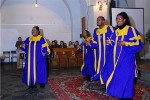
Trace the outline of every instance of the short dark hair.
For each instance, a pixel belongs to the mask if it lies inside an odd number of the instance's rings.
[[[87,37],[90,37],[91,35],[91,33],[87,30],[85,30],[86,32]]]
[[[21,39],[21,37],[18,37],[18,39]]]
[[[104,21],[105,21],[105,18],[102,16],[97,17],[100,18]]]
[[[35,26],[32,28],[36,28],[37,32],[38,30],[38,35],[40,35],[40,31],[39,26]]]

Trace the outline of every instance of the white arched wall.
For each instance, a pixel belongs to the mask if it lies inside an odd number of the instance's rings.
[[[24,39],[23,40],[27,37],[31,35],[31,30],[34,25],[38,25],[41,29],[43,29],[44,36],[51,41],[55,39],[59,41],[63,40],[68,43],[70,40],[74,41],[78,40],[80,42],[83,40],[80,38],[81,30],[81,18],[85,16],[87,20],[86,24],[88,23],[87,29],[92,33],[93,33],[94,28],[97,27],[96,24],[96,18],[101,15],[103,16],[107,16],[107,13],[104,11],[100,12],[97,5],[93,6],[90,6],[87,2],[87,0],[38,0],[39,7],[37,8],[34,7],[35,1],[29,0],[3,0],[2,2],[1,11],[2,17],[1,21],[2,25],[2,41],[1,39],[2,44],[1,48],[3,48],[4,49],[0,51],[7,50],[14,50],[16,49],[14,45],[17,40],[17,37],[20,36]],[[88,0],[94,2],[96,5],[97,1],[95,0]],[[90,11],[88,12],[87,8],[90,8]],[[5,44],[10,44],[8,45],[4,45],[5,42]],[[87,14],[87,13],[91,15],[87,15]]]
[[[2,45],[3,50],[14,50],[16,49],[14,45],[17,40],[17,37],[20,36],[24,39],[23,40],[27,37],[31,35],[31,30],[34,25],[38,25],[42,30],[43,28],[44,35],[46,38],[50,40],[50,41],[55,39],[59,41],[63,40],[68,43],[68,41],[72,40],[73,41],[77,40],[81,42],[80,36],[81,32],[81,16],[80,3],[76,0],[71,0],[71,2],[68,0],[52,0],[48,1],[46,0],[38,1],[39,7],[37,8],[34,7],[34,2],[30,0],[21,1],[19,0],[12,0],[14,1],[9,0],[5,0],[1,8],[2,14],[2,38],[6,38],[7,39],[2,39],[2,42],[6,42],[10,45]],[[75,7],[76,9],[73,8]],[[6,37],[9,36],[11,37]]]

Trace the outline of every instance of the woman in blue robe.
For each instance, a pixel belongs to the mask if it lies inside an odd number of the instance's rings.
[[[83,76],[87,79],[91,79],[89,78],[95,74],[95,70],[94,68],[96,67],[95,58],[96,60],[96,55],[94,55],[94,52],[96,52],[95,49],[97,46],[97,44],[90,35],[90,34],[86,29],[83,33],[84,41],[83,41],[78,49],[78,53],[79,52],[83,54],[83,65],[81,67],[81,72]]]
[[[46,55],[49,55],[50,53],[50,51],[48,47],[48,43],[47,43],[45,38],[41,36],[40,35],[39,27],[38,26],[34,26],[32,30],[32,36],[31,36],[27,38],[26,39],[23,43],[22,46],[22,50],[25,51],[26,55],[25,66],[23,72],[23,76],[22,80],[24,84],[25,83],[28,87],[28,89],[26,90],[33,89],[31,88],[35,87],[36,83],[39,83],[41,88],[44,88],[47,81],[47,70],[46,59]]]
[[[119,98],[121,100],[132,100],[132,99],[134,95],[134,78],[136,75],[136,66],[135,57],[136,53],[142,49],[143,43],[141,37],[139,33],[135,28],[130,25],[129,17],[128,16],[125,12],[122,12],[118,14],[116,18],[117,26],[114,37],[112,38],[113,39],[107,42],[110,43],[114,44],[113,57],[114,64],[112,65],[114,68],[106,84],[107,93],[112,96]]]

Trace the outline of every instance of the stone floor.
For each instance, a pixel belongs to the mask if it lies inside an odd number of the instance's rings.
[[[2,64],[1,69],[1,94],[0,96],[1,100],[56,100],[56,98],[54,94],[52,92],[46,84],[46,87],[43,89],[41,89],[37,84],[37,89],[35,93],[30,94],[25,91],[27,87],[26,85],[22,83],[22,74],[23,70],[21,69],[16,69],[16,63],[12,63],[10,64]],[[70,68],[52,69],[50,67],[49,72],[49,78],[57,77],[68,76],[73,76],[80,75],[80,68],[78,67],[74,68]],[[144,83],[147,84],[147,82]],[[143,82],[142,80],[141,82]],[[148,84],[150,84],[149,82]]]
[[[16,69],[16,63],[10,64],[2,64],[1,69],[1,99],[4,100],[56,100],[56,98],[52,92],[46,84],[46,87],[43,89],[41,89],[37,84],[37,89],[35,93],[30,94],[25,91],[27,87],[24,83],[23,85],[21,78],[22,80],[22,74],[23,70],[21,69]],[[71,76],[71,75],[75,76],[76,75],[80,75],[80,68],[72,68],[70,69],[66,68],[68,69],[61,68],[63,69],[49,69],[49,76],[48,76],[49,78],[54,77]]]

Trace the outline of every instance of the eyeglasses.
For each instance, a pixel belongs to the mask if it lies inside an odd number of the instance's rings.
[[[123,20],[123,18],[116,18],[116,20]]]

